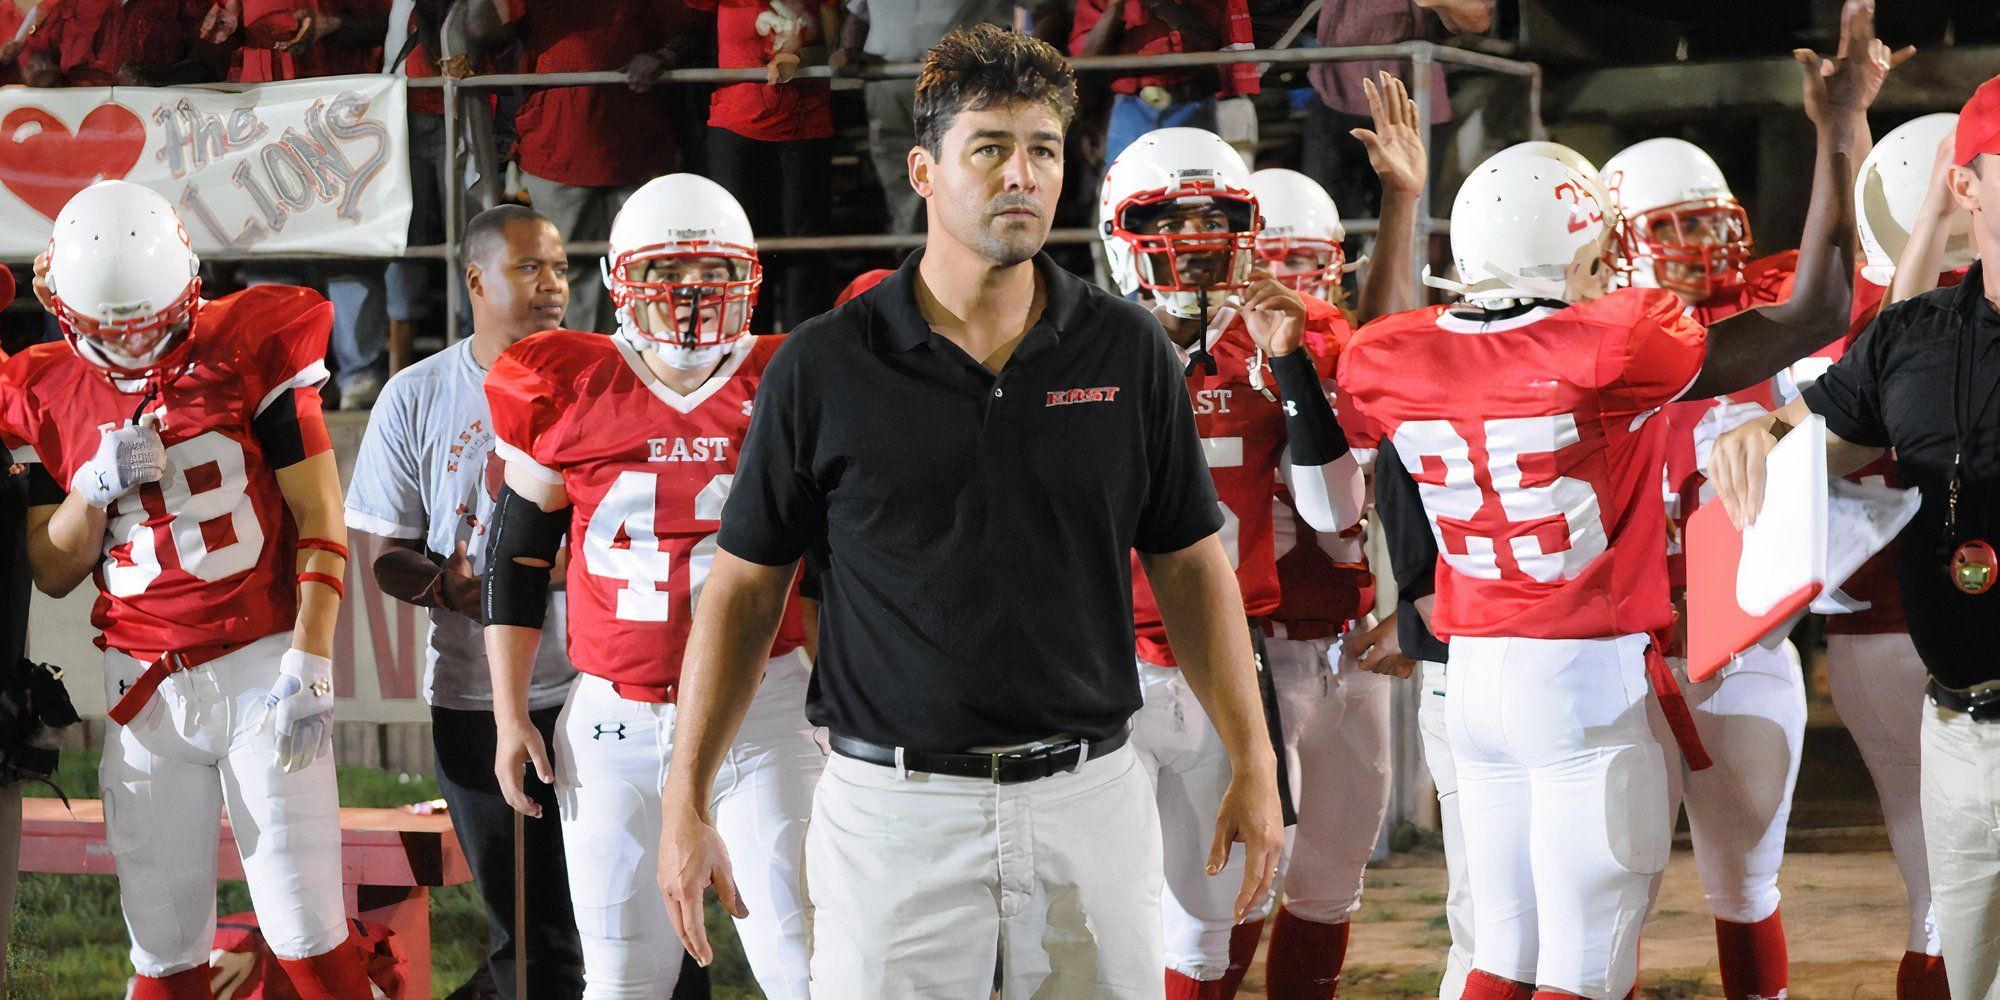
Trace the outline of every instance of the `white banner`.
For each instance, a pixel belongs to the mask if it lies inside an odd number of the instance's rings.
[[[176,206],[197,253],[269,254],[326,253],[393,257],[405,249],[411,209],[404,79],[377,75],[323,78],[271,84],[234,92],[189,88],[0,88],[0,257],[24,261],[46,248],[54,218],[73,194],[99,179],[124,179],[156,189]]]

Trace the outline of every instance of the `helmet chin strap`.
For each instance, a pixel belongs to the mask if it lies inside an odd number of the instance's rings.
[[[688,317],[681,334],[682,347],[693,352],[699,345],[700,301],[702,292],[696,287],[683,285],[674,287],[671,296],[677,302],[684,302],[688,307]]]
[[[1204,287],[1196,290],[1196,298],[1200,331],[1193,346],[1188,353],[1188,362],[1183,375],[1193,375],[1198,364],[1204,375],[1213,376],[1217,374],[1217,367],[1215,359],[1208,349],[1208,330],[1210,318],[1208,290]]]

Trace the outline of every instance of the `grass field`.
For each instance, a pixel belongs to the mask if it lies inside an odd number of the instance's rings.
[[[5,995],[8,1000],[111,1000],[124,996],[130,967],[115,877],[22,873],[11,934]],[[433,889],[431,900],[433,982],[440,999],[470,977],[488,949],[485,913],[471,884]],[[340,802],[355,807],[389,807],[439,797],[434,779],[361,768],[339,768]],[[759,997],[730,920],[711,907],[709,926],[718,957],[711,971],[718,1000]],[[71,797],[98,798],[97,751],[66,750],[55,782]],[[218,914],[229,914],[252,909],[245,884],[225,881],[218,886]],[[48,787],[25,786],[29,795],[52,796]]]

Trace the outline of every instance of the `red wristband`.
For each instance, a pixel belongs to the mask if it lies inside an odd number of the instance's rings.
[[[326,586],[333,590],[337,596],[344,600],[344,585],[341,579],[330,574],[315,572],[304,572],[297,575],[297,580],[302,585],[308,583],[318,583]]]
[[[349,558],[349,551],[346,545],[326,539],[307,537],[298,539],[297,548],[325,551],[335,554],[344,560]]]

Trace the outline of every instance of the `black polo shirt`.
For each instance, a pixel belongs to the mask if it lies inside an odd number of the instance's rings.
[[[1039,254],[1034,263],[1046,289],[1045,311],[997,376],[928,326],[915,303],[917,253],[875,289],[793,331],[767,368],[721,527],[720,547],[751,562],[782,566],[814,551],[824,604],[807,717],[841,735],[932,752],[1021,743],[1063,733],[1096,741],[1114,735],[1141,703],[1134,662],[1129,553],[1177,551],[1218,531],[1221,520],[1178,359],[1151,313],[1090,285]]]
[[[1803,394],[1810,409],[1824,418],[1829,432],[1858,445],[1892,449],[1903,481],[1922,490],[1922,507],[1898,538],[1901,594],[1912,639],[1929,672],[1941,683],[1957,689],[2000,678],[2000,588],[1978,596],[1967,595],[1952,585],[1945,569],[1951,553],[1963,540],[1978,538],[2000,547],[2000,318],[1984,298],[1980,264],[1975,264],[1961,285],[1934,290],[1886,308],[1840,360]],[[1955,446],[1954,397],[1961,414],[1964,461],[1956,538],[1944,538],[1946,499]],[[1963,364],[1971,374],[1954,393]]]

